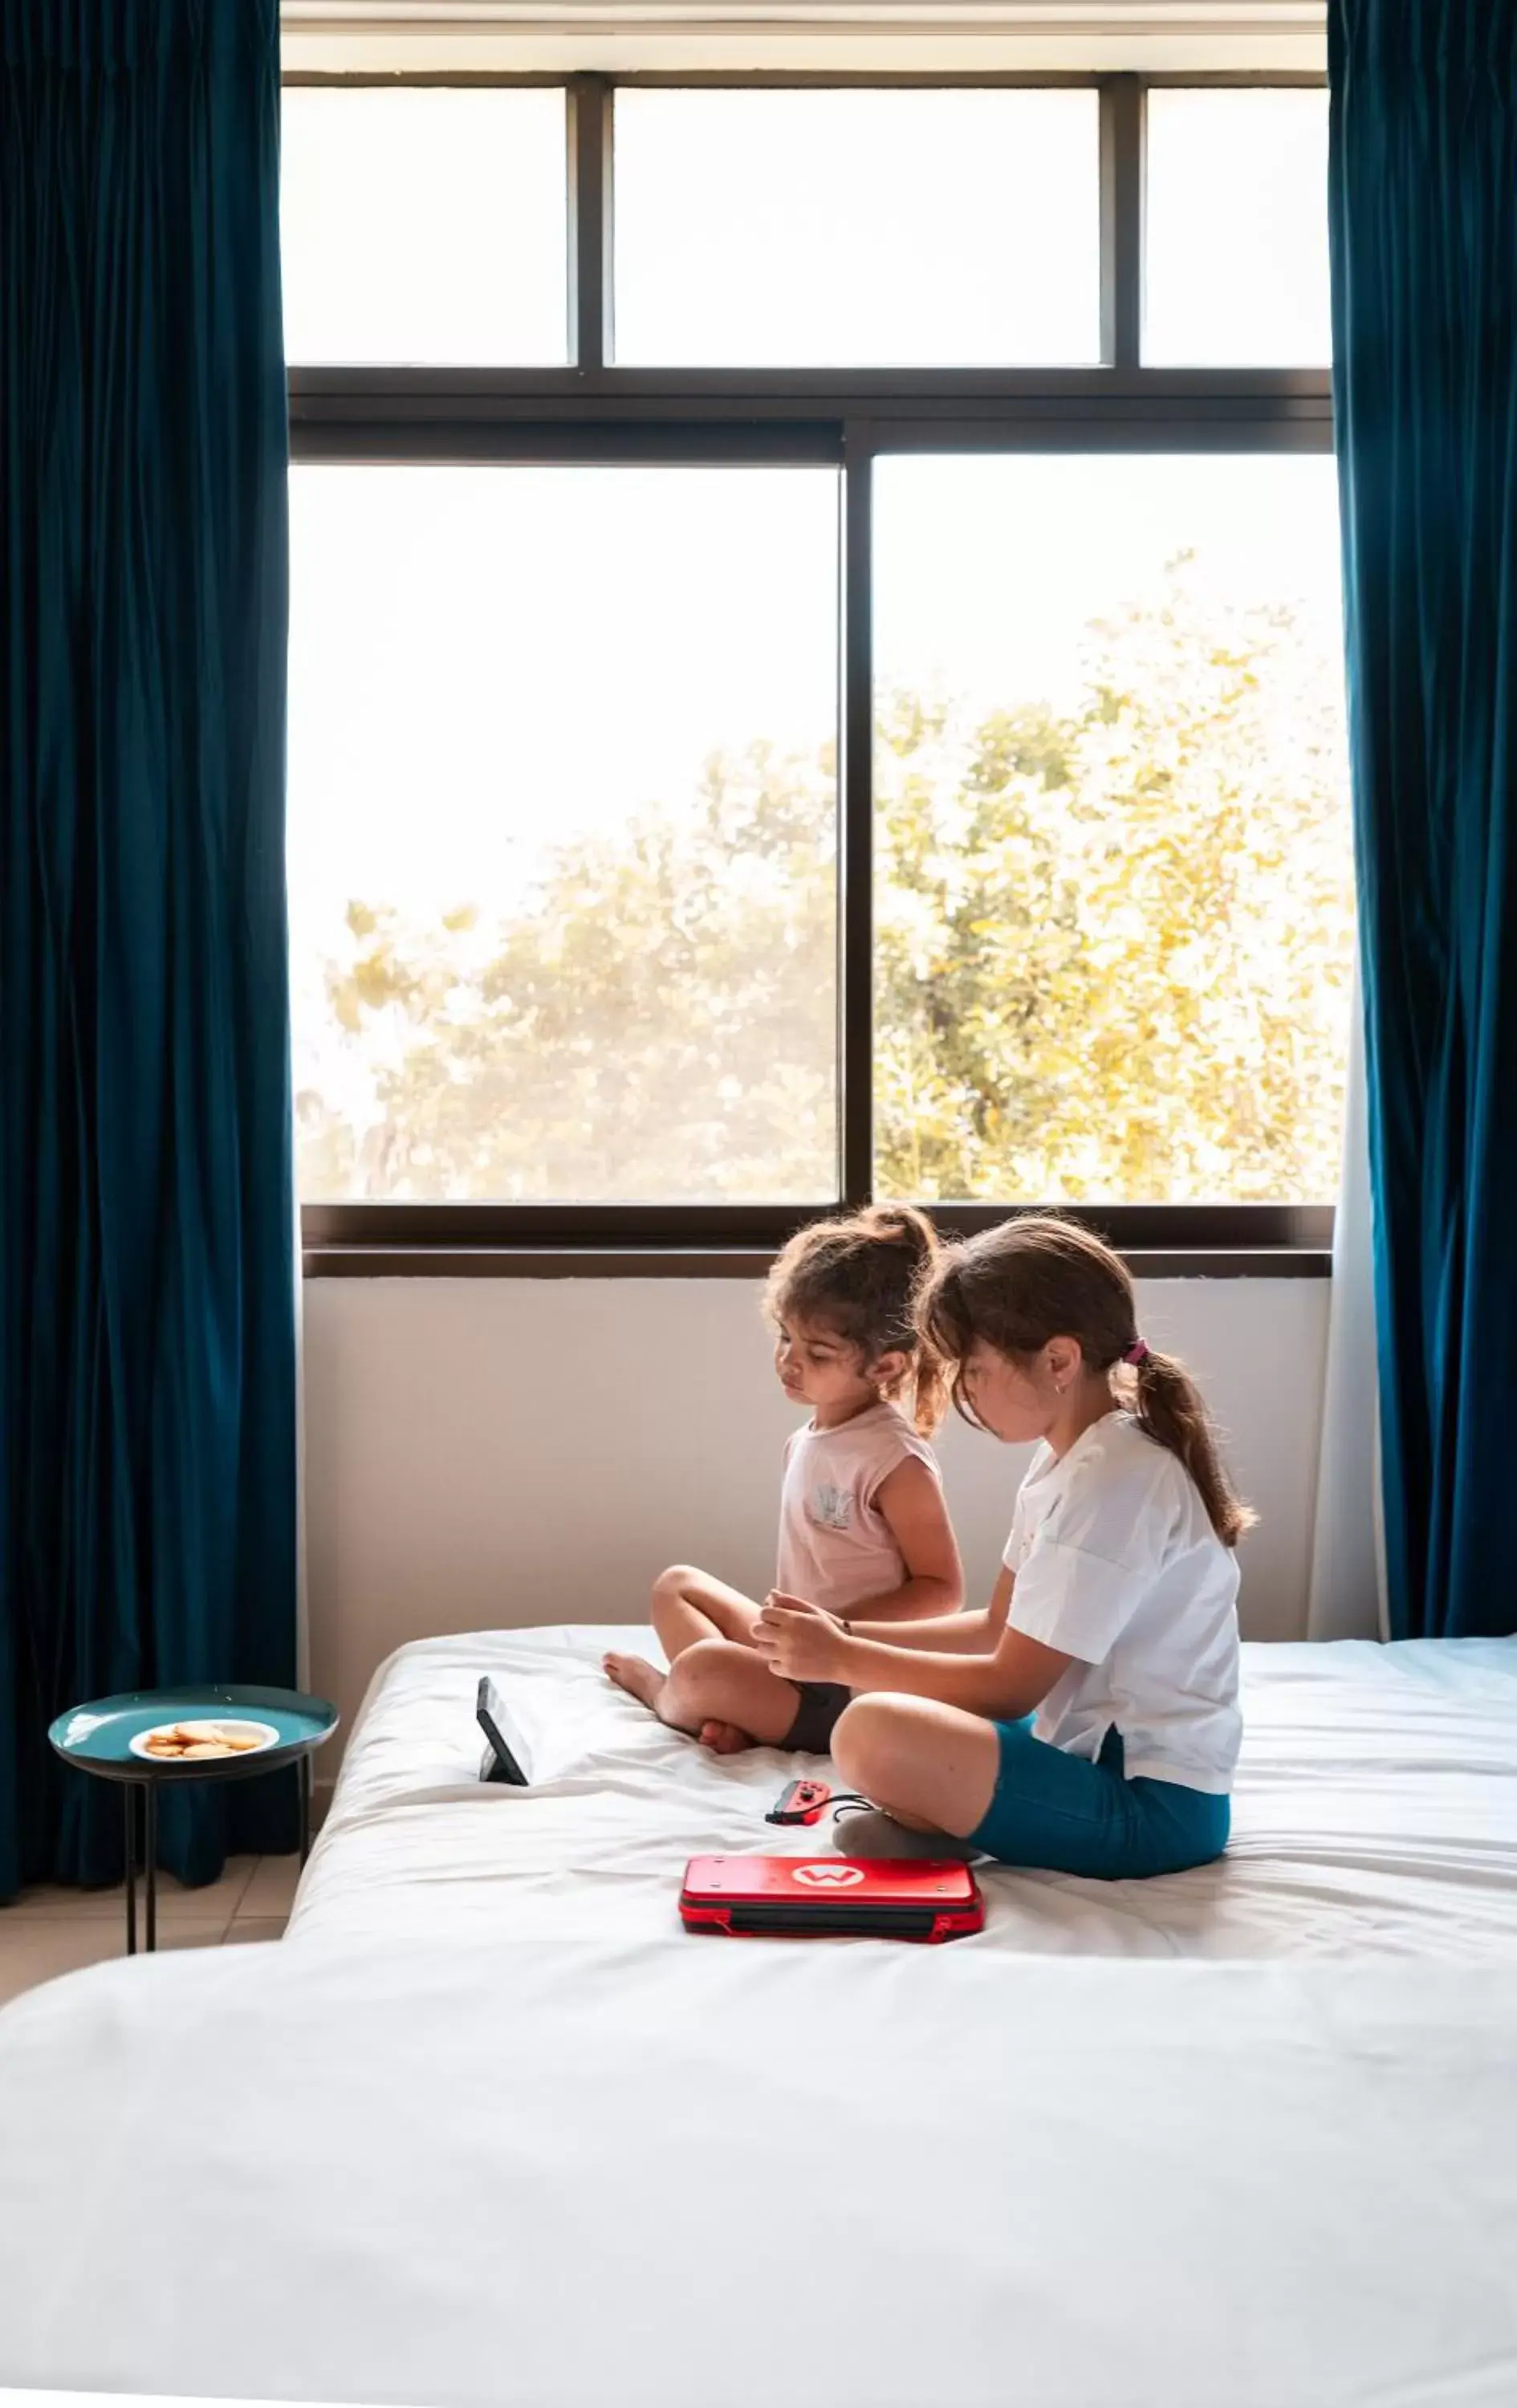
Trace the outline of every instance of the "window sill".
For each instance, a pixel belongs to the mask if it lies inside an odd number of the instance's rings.
[[[587,1247],[516,1245],[398,1244],[379,1242],[315,1244],[303,1249],[303,1273],[308,1280],[350,1279],[736,1279],[757,1281],[766,1273],[774,1252],[736,1245],[698,1247]],[[1123,1256],[1136,1278],[1147,1280],[1325,1279],[1331,1277],[1332,1256],[1329,1249],[1306,1246],[1259,1247],[1126,1248]]]

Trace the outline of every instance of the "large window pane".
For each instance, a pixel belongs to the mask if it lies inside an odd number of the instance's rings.
[[[1099,359],[1098,117],[1096,95],[1089,91],[631,91],[616,97],[616,353],[621,362],[643,365],[782,366],[1087,364]]]
[[[1331,351],[1326,197],[1327,94],[1320,89],[1258,91],[1159,90],[1149,93],[1144,359],[1159,366],[1311,366],[1327,364]]]
[[[283,93],[281,220],[286,356],[295,364],[552,365],[566,357],[565,106],[562,90],[295,87]]]
[[[818,1200],[837,1194],[835,887],[837,479],[826,469],[303,467],[293,472],[290,859],[301,1184],[305,1197],[597,1200]]]
[[[1326,457],[1067,457],[887,459],[877,467],[877,1175],[885,1193],[933,1197],[1158,1202],[1325,1200],[1338,1187],[1353,907],[1344,783],[1335,467]]]

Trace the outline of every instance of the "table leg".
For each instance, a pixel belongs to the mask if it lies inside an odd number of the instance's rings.
[[[300,1758],[298,1767],[300,1793],[300,1862],[303,1869],[308,1860],[310,1842],[311,1798],[312,1778],[310,1756],[307,1754]]]
[[[149,1953],[156,1950],[156,1878],[158,1837],[157,1787],[155,1782],[145,1783],[145,1828],[146,1886],[145,1947]]]
[[[122,1784],[124,1813],[124,1871],[126,1912],[126,1954],[136,1954],[136,1892],[137,1784],[129,1781]]]

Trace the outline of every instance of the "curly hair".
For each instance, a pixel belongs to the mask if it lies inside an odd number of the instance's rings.
[[[949,1401],[948,1369],[932,1340],[924,1335],[915,1311],[917,1293],[940,1254],[939,1243],[930,1220],[909,1206],[876,1205],[850,1218],[814,1224],[797,1233],[780,1254],[768,1275],[764,1305],[771,1326],[793,1323],[822,1326],[858,1349],[866,1368],[892,1352],[907,1356],[907,1368],[885,1393],[897,1401],[909,1391],[913,1422],[920,1434],[929,1437],[942,1422]]]

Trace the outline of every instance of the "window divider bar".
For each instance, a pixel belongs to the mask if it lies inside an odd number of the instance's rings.
[[[788,1204],[574,1204],[355,1200],[306,1203],[302,1212],[303,1246],[314,1253],[333,1251],[379,1261],[394,1254],[438,1251],[453,1259],[475,1248],[507,1255],[519,1251],[573,1255],[631,1252],[651,1259],[665,1254],[745,1254],[768,1258],[808,1222],[837,1215],[843,1199],[820,1197]],[[915,1197],[944,1236],[970,1236],[1025,1210],[1060,1211],[1098,1232],[1125,1255],[1181,1253],[1221,1259],[1232,1254],[1264,1264],[1304,1253],[1330,1253],[1335,1209],[1333,1205],[1085,1204],[1028,1197],[972,1201]]]
[[[873,1048],[874,1025],[873,898],[874,727],[873,599],[873,428],[865,419],[845,421],[843,450],[841,724],[839,881],[839,1065],[841,1097],[841,1193],[849,1209],[858,1210],[871,1198],[874,1176]]]
[[[295,363],[287,371],[292,417],[470,418],[596,416],[694,421],[718,414],[756,423],[799,416],[819,423],[866,416],[879,430],[898,415],[980,417],[987,425],[1023,418],[1142,419],[1325,416],[1332,406],[1330,369],[1062,369],[1055,366],[1002,370],[643,370],[606,365],[599,368],[433,369]]]
[[[1112,77],[1102,83],[1100,108],[1101,356],[1104,366],[1121,371],[1137,371],[1140,366],[1145,240],[1145,195],[1146,93],[1143,79],[1135,75]]]
[[[568,355],[571,366],[581,370],[602,370],[613,357],[613,132],[614,85],[607,76],[582,75],[570,78],[566,90],[566,141],[568,231]]]

